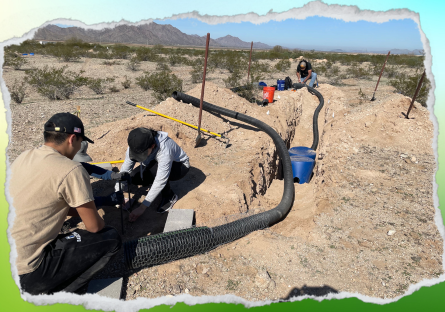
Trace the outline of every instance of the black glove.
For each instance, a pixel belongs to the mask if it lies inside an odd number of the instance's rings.
[[[131,175],[127,172],[112,172],[111,174],[111,178],[112,180],[123,181],[129,180],[130,176]]]

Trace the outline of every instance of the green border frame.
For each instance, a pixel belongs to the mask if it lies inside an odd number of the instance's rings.
[[[88,24],[115,22],[123,20],[134,22],[150,18],[157,19],[183,13],[197,11],[202,15],[208,14],[217,16],[243,14],[254,12],[260,15],[264,15],[271,10],[275,12],[283,12],[293,8],[305,6],[309,1],[299,0],[285,0],[277,2],[261,0],[227,0],[211,4],[207,0],[191,1],[186,2],[177,0],[169,1],[167,5],[159,5],[159,1],[126,0],[128,1],[82,0],[70,2],[63,2],[55,0],[25,0],[17,1],[5,0],[0,11],[0,42],[14,38],[20,38],[33,29],[39,27],[45,22],[59,18],[78,20]],[[444,85],[445,79],[445,44],[441,24],[445,7],[445,2],[409,0],[376,0],[372,1],[362,0],[343,0],[335,1],[325,0],[324,4],[353,5],[363,10],[384,11],[395,9],[407,9],[419,14],[422,29],[429,41],[432,58],[432,70],[436,84],[434,113],[441,129],[445,123],[445,108],[442,103],[445,99],[445,91],[436,87]],[[438,310],[444,305],[445,282],[428,287],[422,287],[413,293],[394,302],[383,304],[367,303],[355,298],[323,300],[305,299],[301,301],[273,304],[250,308],[256,311],[278,311],[302,309],[340,311],[393,311],[397,310],[410,311],[431,309]],[[0,288],[2,300],[2,310],[11,311],[85,311],[87,308],[80,305],[58,304],[39,306],[24,301],[12,277],[9,259],[10,248],[6,234],[9,206],[4,191],[0,196],[0,233],[0,245],[1,249],[0,260]],[[220,311],[225,310],[240,311],[246,309],[242,304],[216,303],[192,305],[178,303],[172,307],[165,305],[153,307],[149,311],[205,311],[209,310]],[[5,151],[8,143],[6,111],[3,93],[0,99],[3,108],[0,125],[0,148]],[[3,152],[0,156],[0,181],[6,185],[6,156]],[[440,166],[435,178],[438,185],[438,194],[443,194],[444,171]],[[439,134],[437,141],[438,147],[439,165],[445,157],[442,152],[445,145],[444,136]],[[130,309],[134,311],[142,304],[133,301]],[[444,214],[444,207],[439,207],[443,218]],[[115,305],[109,301],[110,311]],[[79,302],[73,299],[73,303]],[[92,308],[88,305],[88,311]],[[444,195],[438,198],[443,199]]]

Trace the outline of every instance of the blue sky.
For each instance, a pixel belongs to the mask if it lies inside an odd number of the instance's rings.
[[[356,22],[346,22],[337,19],[315,16],[302,20],[290,19],[283,21],[271,21],[257,25],[249,22],[235,23],[227,23],[215,25],[210,25],[191,18],[174,20],[168,19],[154,21],[159,24],[170,24],[186,34],[195,34],[203,36],[209,31],[211,38],[217,39],[229,34],[247,42],[253,41],[265,43],[272,46],[279,45],[289,48],[315,49],[325,50],[340,49],[351,50],[355,49],[373,51],[387,51],[393,49],[423,49],[417,24],[412,19],[394,20],[383,23],[378,23],[362,21]],[[57,25],[61,27],[69,27],[69,25]]]
[[[290,19],[283,21],[272,21],[258,25],[249,22],[235,23],[227,23],[215,25],[209,25],[194,19],[162,20],[154,21],[159,24],[170,24],[187,34],[196,34],[202,36],[209,32],[211,37],[216,39],[229,34],[248,42],[252,41],[265,43],[272,46],[277,45],[290,48],[315,49],[362,49],[375,50],[406,49],[423,49],[417,24],[412,19],[394,20],[384,23],[376,23],[363,21],[355,22],[346,22],[337,19],[315,16],[302,20]]]

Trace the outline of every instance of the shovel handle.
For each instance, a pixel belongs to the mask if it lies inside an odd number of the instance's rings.
[[[163,114],[157,112],[138,105],[129,101],[126,101],[126,103],[133,106],[150,112],[165,118],[175,121],[193,128],[196,129],[198,129],[198,127],[196,126],[182,121]],[[221,138],[224,138],[224,136],[220,134],[215,133],[201,128],[200,130],[202,131]]]

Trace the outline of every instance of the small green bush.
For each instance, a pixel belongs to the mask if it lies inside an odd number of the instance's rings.
[[[231,73],[227,79],[223,79],[224,83],[225,83],[226,87],[232,88],[233,87],[240,86],[241,84],[241,80],[244,75],[242,73],[239,69],[237,69]]]
[[[281,72],[286,72],[291,66],[291,61],[290,63],[289,59],[282,59],[274,66],[276,70],[280,71]]]
[[[143,90],[148,91],[150,88],[150,79],[149,81],[150,74],[146,72],[141,76],[136,78],[136,84],[140,86]]]
[[[109,83],[114,82],[115,79],[113,78],[104,78],[106,79],[100,78],[87,78],[87,82],[86,85],[97,94],[104,94],[106,88]]]
[[[121,83],[124,88],[125,89],[126,89],[130,88],[131,82],[132,81],[128,79],[126,75],[125,77],[125,80],[122,82]]]
[[[165,71],[170,71],[170,67],[164,62],[158,62],[156,66],[156,70]]]
[[[115,65],[120,65],[120,62],[116,61],[110,61],[106,60],[101,63],[104,65],[110,66]]]
[[[134,57],[133,56],[127,64],[127,68],[132,71],[136,71],[139,70],[140,66],[140,62],[137,56]]]
[[[387,65],[384,70],[382,75],[383,75],[389,78],[394,78],[398,76],[397,66],[393,66]]]
[[[84,71],[77,73],[70,71],[66,71],[67,66],[63,66],[62,68],[50,68],[46,66],[42,69],[36,69],[34,68],[26,71],[26,76],[25,81],[34,87],[35,87],[38,93],[52,100],[69,99],[72,94],[80,87],[87,84],[88,78],[81,76]]]
[[[117,59],[128,59],[130,56],[131,52],[131,48],[127,46],[120,44],[115,44],[115,45],[111,47],[111,57]]]
[[[395,91],[404,95],[412,98],[414,95],[418,84],[423,73],[418,74],[413,76],[409,76],[402,73],[397,76],[397,78],[389,81],[388,84],[392,86],[396,89]],[[427,77],[425,76],[418,94],[416,100],[418,102],[423,106],[427,107],[427,100],[429,92],[431,88],[431,83]]]
[[[150,75],[149,76],[147,72],[142,80],[139,80],[138,83],[142,88],[142,85],[139,82],[142,81],[144,82],[144,86],[148,86],[148,89],[143,88],[145,90],[152,89],[155,97],[158,101],[162,101],[166,99],[171,96],[174,91],[182,91],[182,85],[183,81],[176,76],[177,75],[172,74],[167,71],[162,71],[160,72],[156,72]]]
[[[5,55],[5,61],[3,65],[4,66],[9,66],[13,68],[15,69],[13,70],[20,70],[23,65],[28,64],[28,61],[24,58],[18,55],[12,53],[8,53],[10,54]]]
[[[330,69],[326,71],[325,75],[329,78],[334,77],[332,78],[337,78],[340,73],[340,69],[338,65],[333,65]]]
[[[136,50],[136,57],[141,61],[148,61],[155,62],[158,60],[158,56],[156,54],[152,49],[146,48],[140,48]]]
[[[349,68],[347,72],[352,78],[356,78],[360,79],[361,78],[365,78],[369,77],[369,72],[365,69],[359,66],[358,64],[354,63],[353,64],[350,68]]]
[[[61,61],[66,62],[72,62],[77,61],[80,59],[80,55],[79,51],[74,49],[73,47],[64,45],[65,44],[55,44],[57,45],[50,46],[46,49],[48,53],[49,54],[57,58]]]
[[[25,81],[23,81],[20,83],[15,79],[14,83],[9,90],[9,92],[13,101],[18,104],[22,103],[23,100],[27,94],[26,91],[27,91],[26,88]]]

